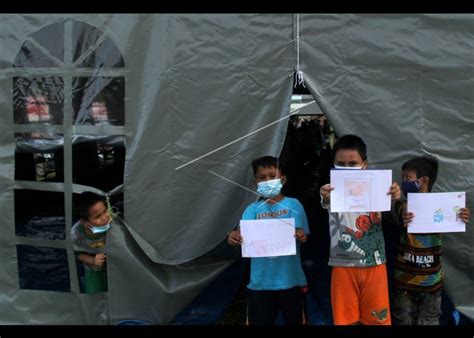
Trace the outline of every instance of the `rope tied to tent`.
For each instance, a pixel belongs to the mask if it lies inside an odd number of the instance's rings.
[[[296,46],[297,52],[296,69],[296,80],[294,86],[295,88],[297,85],[301,85],[305,88],[306,88],[304,84],[304,74],[300,69],[299,61],[300,59],[300,45],[299,24],[299,14],[296,14]]]
[[[302,71],[301,70],[297,70],[296,75],[296,79],[294,87],[298,86],[296,85],[301,85],[305,88],[306,88],[304,84],[304,75]]]

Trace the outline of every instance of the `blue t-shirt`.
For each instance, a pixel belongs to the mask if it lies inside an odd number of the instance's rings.
[[[296,245],[296,255],[273,257],[265,257],[251,258],[251,267],[250,282],[247,287],[253,290],[279,290],[288,289],[297,286],[303,286],[307,285],[306,278],[301,265],[299,243],[295,237]],[[261,201],[254,202],[245,209],[242,218],[244,220],[250,220],[280,218],[295,218],[295,228],[302,228],[306,234],[309,234],[309,228],[304,208],[298,200],[293,198],[285,197],[280,202],[271,205]]]

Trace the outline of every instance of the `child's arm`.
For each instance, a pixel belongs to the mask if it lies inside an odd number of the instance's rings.
[[[104,253],[93,254],[85,253],[80,253],[77,255],[77,259],[82,262],[90,266],[101,267],[102,267],[105,262],[106,258],[106,254]]]
[[[394,201],[396,201],[400,200],[401,195],[401,191],[400,187],[397,182],[393,182],[391,186],[390,185],[390,189],[387,194],[387,195],[391,195],[391,199]]]
[[[296,228],[295,232],[295,236],[297,240],[301,243],[303,243],[307,241],[307,236],[302,228]]]
[[[320,189],[321,204],[324,209],[328,209],[329,208],[330,200],[330,192],[335,189],[329,184],[324,184]]]
[[[384,220],[383,225],[392,223],[393,224],[398,225],[402,224],[406,227],[403,221],[402,215],[403,207],[406,209],[406,205],[405,201],[400,200],[401,196],[401,190],[399,185],[394,181],[386,195],[391,195],[391,206],[390,210],[382,213],[382,219]]]
[[[234,246],[237,245],[241,245],[243,242],[243,238],[240,233],[240,228],[236,228],[238,229],[231,231],[228,235],[228,236],[227,240],[229,244]]]
[[[405,202],[401,207],[402,223],[404,227],[407,227],[409,224],[413,219],[415,215],[411,212],[407,212],[406,206]]]
[[[393,222],[398,225],[404,224],[403,223],[403,214],[406,210],[406,201],[404,200],[397,200],[399,201],[394,201],[392,204],[392,209],[389,211],[383,213],[383,215],[389,215],[389,216],[393,217]]]

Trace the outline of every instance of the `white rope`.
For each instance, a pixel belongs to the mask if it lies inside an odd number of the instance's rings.
[[[296,80],[294,86],[295,88],[297,85],[301,85],[305,88],[306,88],[304,84],[304,75],[302,71],[301,72],[299,64],[300,58],[300,45],[299,24],[299,14],[296,14],[296,46],[297,50],[296,75]]]
[[[297,70],[296,77],[296,81],[294,87],[298,86],[296,85],[301,85],[305,88],[306,88],[304,84],[304,75],[302,71],[301,70]]]

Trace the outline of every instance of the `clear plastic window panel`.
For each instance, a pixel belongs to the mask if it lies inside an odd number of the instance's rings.
[[[50,291],[71,292],[68,261],[67,256],[67,252],[65,249],[27,245],[17,245],[18,265],[19,279],[20,289],[42,290]]]
[[[37,78],[13,77],[13,102],[14,120],[16,124],[47,124],[60,125],[63,121],[63,105],[64,101],[63,90],[63,81],[61,77],[45,77]]]
[[[64,192],[54,192],[24,189],[16,189],[14,192],[15,216],[15,232],[17,236],[42,238],[56,240],[62,240],[66,239],[65,228]]]
[[[15,153],[15,180],[19,180],[43,182],[64,182],[63,136],[63,135],[47,133],[15,133],[16,144]]]
[[[75,21],[73,28],[73,60],[80,68],[101,68],[106,67],[111,68],[120,67],[124,67],[124,62],[121,53],[112,39],[99,29],[85,23]]]
[[[73,142],[73,183],[90,186],[106,191],[109,191],[123,183],[123,179],[125,162],[125,136],[108,136],[86,135],[80,135],[75,138]]]
[[[29,39],[25,41],[16,57],[14,64],[14,67],[58,67],[64,60],[64,22],[60,22],[50,25],[49,25],[32,34]]]
[[[125,94],[124,81],[124,77],[81,77],[73,79],[73,95],[74,123],[78,125],[107,125],[123,126],[125,122],[125,111],[124,100]]]

